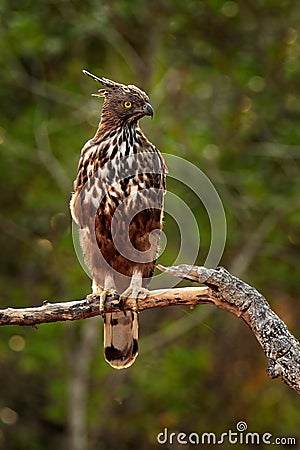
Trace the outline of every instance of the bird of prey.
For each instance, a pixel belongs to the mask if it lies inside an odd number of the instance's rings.
[[[159,248],[159,242],[163,219],[163,201],[167,168],[160,152],[145,136],[139,126],[139,120],[145,116],[153,117],[153,109],[145,92],[133,85],[124,85],[105,78],[100,78],[84,70],[85,74],[103,85],[94,96],[103,97],[104,101],[99,125],[94,137],[86,142],[82,149],[70,207],[73,220],[78,226],[83,257],[92,277],[92,295],[100,296],[100,312],[104,318],[104,352],[106,361],[113,367],[119,369],[129,367],[134,361],[138,353],[138,320],[137,299],[147,296],[147,287],[152,277]],[[131,308],[119,312],[105,313],[105,297],[112,290],[121,296],[121,303]]]

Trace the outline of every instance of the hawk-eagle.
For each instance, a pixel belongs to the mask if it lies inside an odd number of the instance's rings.
[[[95,136],[86,143],[82,149],[71,204],[71,212],[73,219],[79,228],[80,239],[84,260],[92,276],[92,295],[100,295],[100,311],[104,316],[104,348],[105,358],[111,366],[118,369],[129,367],[134,361],[138,353],[138,325],[137,298],[146,296],[146,289],[151,279],[158,253],[160,233],[163,221],[163,201],[167,168],[160,152],[145,136],[139,126],[139,120],[145,116],[153,116],[153,110],[148,97],[145,92],[133,85],[124,85],[105,78],[99,78],[88,72],[83,72],[104,85],[95,96],[104,97],[104,102],[100,122]],[[128,302],[132,309],[119,312],[105,313],[105,296],[109,290],[118,291],[123,302]]]

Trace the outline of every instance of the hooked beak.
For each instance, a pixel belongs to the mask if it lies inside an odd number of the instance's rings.
[[[153,118],[154,112],[154,111],[150,103],[146,102],[143,110],[145,115],[147,115],[151,117],[152,118]]]

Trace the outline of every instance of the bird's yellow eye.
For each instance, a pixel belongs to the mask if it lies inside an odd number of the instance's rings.
[[[132,107],[132,103],[128,101],[124,102],[125,109],[126,108],[128,109]]]

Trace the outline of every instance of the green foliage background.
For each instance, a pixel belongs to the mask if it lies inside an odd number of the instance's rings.
[[[224,204],[228,225],[228,240],[221,264],[259,289],[292,331],[299,336],[300,314],[299,302],[300,148],[300,44],[299,39],[300,3],[290,0],[201,1],[89,0],[0,0],[0,104],[0,220],[1,308],[40,305],[43,300],[59,301],[83,298],[90,292],[90,282],[77,261],[72,242],[68,204],[81,147],[93,134],[99,118],[100,103],[89,95],[99,87],[80,72],[83,68],[123,83],[134,83],[148,92],[156,113],[154,122],[143,120],[142,126],[149,138],[164,152],[183,157],[200,167],[214,183]],[[131,370],[119,372],[111,370],[102,357],[101,320],[43,325],[37,328],[2,327],[0,342],[0,448],[12,450],[67,448],[71,450],[150,449],[158,447],[156,437],[166,426],[171,431],[222,433],[232,429],[239,420],[246,420],[249,431],[300,438],[299,396],[279,381],[270,381],[265,372],[267,362],[253,336],[241,321],[212,307],[200,307],[194,311],[178,308],[145,312],[141,318],[141,354]],[[203,208],[183,186],[175,185],[171,188],[192,207],[201,230],[201,251],[196,263],[201,264],[210,242],[210,227]],[[176,254],[178,238],[173,221],[166,216],[165,228],[170,237],[160,263],[171,264]]]

